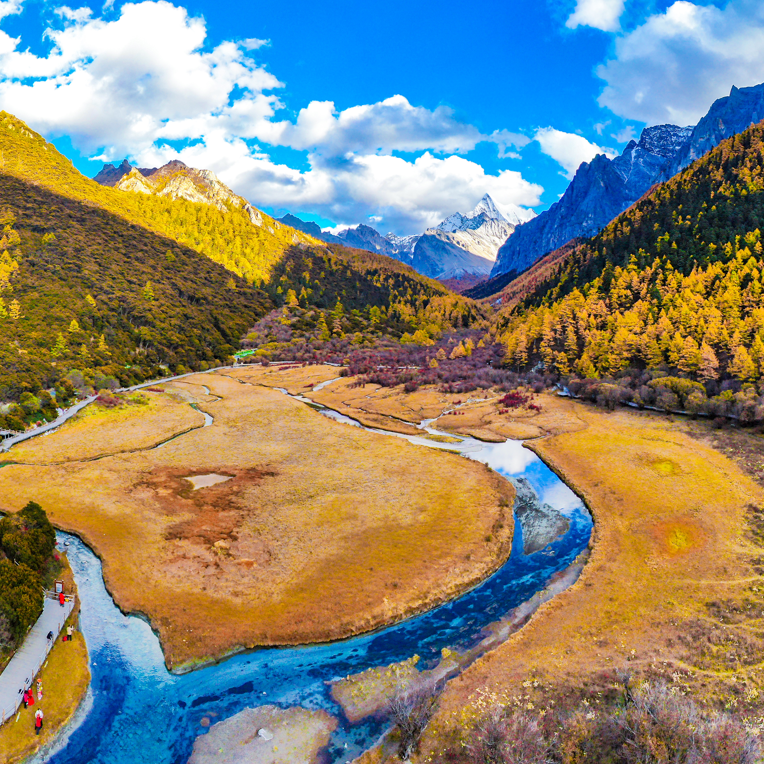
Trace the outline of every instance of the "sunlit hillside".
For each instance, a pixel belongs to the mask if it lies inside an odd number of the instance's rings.
[[[546,271],[521,303],[504,314],[502,324],[509,362],[520,367],[541,362],[561,373],[575,372],[584,376],[619,373],[624,368],[668,368],[702,380],[734,378],[747,383],[764,375],[764,309],[761,303],[764,266],[761,227],[764,220],[764,126],[758,125],[727,141],[622,214],[600,234],[545,264]]]

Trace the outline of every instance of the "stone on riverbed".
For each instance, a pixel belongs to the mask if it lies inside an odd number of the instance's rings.
[[[271,705],[247,709],[238,714],[211,727],[208,733],[197,737],[189,764],[314,764],[319,761],[319,753],[328,744],[330,736],[337,726],[337,719],[324,711],[312,711],[298,707],[283,709]]]
[[[547,504],[542,505],[538,496],[529,482],[524,478],[517,478],[513,480],[516,490],[516,498],[514,508],[515,514],[522,527],[523,547],[523,554],[528,555],[533,554],[543,549],[569,530],[570,522],[568,518],[560,512]]]

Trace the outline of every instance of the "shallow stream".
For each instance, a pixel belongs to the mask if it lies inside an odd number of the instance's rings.
[[[60,543],[66,544],[82,602],[81,625],[90,653],[92,680],[90,694],[66,736],[57,742],[57,750],[40,753],[34,761],[55,764],[137,764],[186,764],[197,736],[205,733],[207,724],[223,720],[246,708],[267,704],[323,709],[340,718],[340,726],[333,736],[327,760],[346,763],[374,744],[385,728],[384,722],[372,720],[351,726],[331,697],[328,682],[375,667],[387,665],[420,655],[419,669],[437,666],[443,648],[463,651],[474,647],[488,634],[488,627],[547,586],[551,578],[568,567],[588,546],[593,522],[580,499],[533,453],[515,441],[491,445],[469,438],[446,444],[428,440],[425,435],[445,435],[425,425],[422,437],[400,436],[422,445],[458,451],[489,466],[509,479],[525,477],[542,500],[570,518],[570,530],[539,553],[523,556],[522,529],[517,523],[510,559],[481,585],[453,601],[378,632],[332,644],[259,650],[234,656],[220,663],[180,676],[166,671],[159,640],[142,618],[122,615],[104,587],[100,561],[87,546],[74,537],[59,533]],[[359,425],[327,409],[318,409],[333,418]]]

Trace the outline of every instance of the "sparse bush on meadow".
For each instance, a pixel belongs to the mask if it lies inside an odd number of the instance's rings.
[[[398,755],[401,760],[407,760],[416,749],[422,734],[433,715],[436,708],[439,695],[439,688],[431,683],[402,689],[395,694],[388,707],[388,718],[393,722],[398,739]]]

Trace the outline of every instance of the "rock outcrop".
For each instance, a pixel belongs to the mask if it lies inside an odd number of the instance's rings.
[[[718,145],[724,140],[743,131],[764,119],[764,83],[753,87],[741,88],[733,87],[729,96],[718,99],[693,130],[690,138],[675,155],[665,179],[671,177]]]
[[[631,141],[621,155],[612,160],[604,155],[597,155],[591,162],[582,164],[561,199],[531,221],[517,227],[514,233],[499,250],[491,276],[507,273],[520,274],[543,256],[575,238],[594,236],[609,222],[641,197],[657,182],[662,179],[675,154],[690,137],[692,130],[671,125],[663,125],[644,129],[639,142]]]
[[[132,165],[125,158],[120,165],[116,166],[109,164],[104,164],[103,168],[93,179],[102,185],[113,187],[126,175],[132,170]]]
[[[464,240],[456,233],[450,233],[437,229],[428,229],[418,240],[413,252],[412,267],[418,272],[429,277],[441,279],[460,278],[466,275],[489,275],[494,260],[472,252],[464,246]]]
[[[662,125],[644,129],[639,142],[631,141],[620,156],[612,160],[604,155],[597,155],[591,162],[582,164],[560,201],[532,220],[520,226],[500,249],[491,275],[520,274],[542,257],[573,239],[595,235],[657,183],[667,180],[723,141],[764,118],[764,84],[740,89],[733,87],[729,96],[717,100],[696,127],[678,127],[674,125]]]
[[[181,199],[197,203],[208,204],[224,211],[234,208],[244,208],[253,224],[262,226],[262,216],[259,211],[221,182],[211,170],[201,170],[189,167],[179,160],[174,160],[159,168],[139,168],[131,166],[125,159],[118,167],[107,164],[94,178],[97,182],[122,190],[169,197],[174,200]]]
[[[339,238],[327,232],[324,232],[317,223],[310,221],[304,221],[288,212],[287,214],[282,217],[277,219],[280,223],[301,231],[328,243],[342,243]]]

